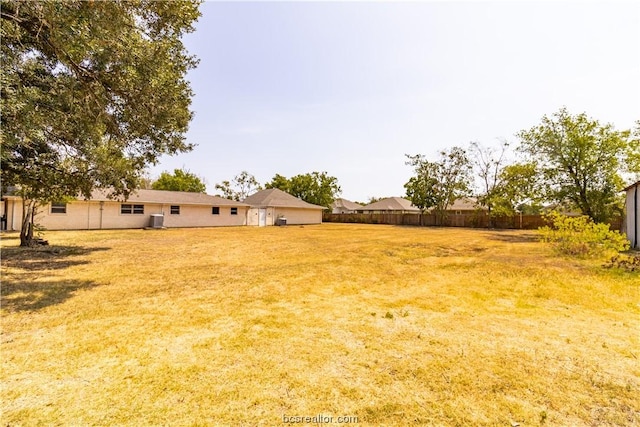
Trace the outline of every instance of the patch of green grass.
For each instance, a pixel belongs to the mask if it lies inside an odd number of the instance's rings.
[[[280,425],[283,415],[352,415],[365,425],[627,425],[640,424],[637,396],[640,392],[639,276],[634,272],[601,268],[602,261],[559,258],[527,232],[404,227],[352,224],[327,224],[305,227],[178,229],[153,232],[138,230],[46,233],[52,248],[45,251],[23,251],[15,239],[2,239],[2,380],[0,422],[9,425]]]

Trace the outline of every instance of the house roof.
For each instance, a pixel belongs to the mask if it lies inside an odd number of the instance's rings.
[[[344,208],[350,210],[355,210],[360,209],[364,206],[363,205],[341,198],[337,198],[332,205],[335,208]]]
[[[363,210],[370,210],[405,211],[419,211],[420,209],[412,205],[410,201],[406,199],[398,197],[389,197],[362,207],[356,209]]]
[[[150,190],[139,189],[129,195],[127,202],[136,203],[153,203],[181,205],[198,205],[221,206],[230,206],[239,207],[248,205],[244,203],[202,193],[174,191]],[[109,201],[107,190],[94,190],[91,196],[91,200],[98,201]]]
[[[326,209],[326,207],[308,203],[285,192],[275,188],[262,190],[244,199],[243,202],[252,206],[253,207],[282,207],[308,209]]]
[[[197,205],[218,206],[249,207],[249,205],[244,203],[216,196],[200,193],[175,191],[153,190],[139,189],[132,192],[126,200],[121,195],[114,198],[108,197],[110,193],[107,189],[94,189],[91,194],[90,201],[106,201],[136,203],[150,203],[178,205]],[[16,199],[21,199],[21,197],[16,195],[3,195],[4,198]],[[82,196],[78,196],[76,200],[87,200]]]
[[[635,187],[640,185],[640,181],[638,181],[634,183],[623,189],[622,191],[627,191]]]
[[[470,198],[465,197],[465,198],[456,199],[453,204],[448,207],[448,210],[470,210],[483,209],[477,203],[477,199],[473,197],[468,197]]]

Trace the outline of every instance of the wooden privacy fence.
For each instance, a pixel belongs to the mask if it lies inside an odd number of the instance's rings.
[[[448,214],[443,218],[432,213],[422,214],[409,213],[403,214],[388,213],[370,214],[341,214],[323,213],[323,222],[379,224],[422,226],[434,226],[480,228],[489,228],[489,216],[485,213],[475,213]],[[499,229],[536,229],[547,224],[541,215],[516,215],[509,216],[493,217],[491,227]],[[609,223],[612,230],[620,230],[622,225],[622,218],[616,218]]]

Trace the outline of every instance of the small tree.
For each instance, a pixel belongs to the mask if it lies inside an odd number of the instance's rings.
[[[469,195],[471,186],[471,165],[465,150],[459,147],[454,147],[440,152],[440,160],[433,162],[429,161],[422,155],[405,155],[409,160],[405,163],[414,167],[414,175],[405,185],[408,199],[422,211],[434,207],[436,212],[436,216],[441,224],[446,216],[446,211],[457,199]]]
[[[173,175],[166,171],[162,172],[158,179],[152,183],[152,189],[157,190],[180,191],[202,193],[206,193],[206,186],[202,178],[184,169],[175,169]]]
[[[222,191],[222,196],[233,200],[240,201],[244,199],[254,192],[263,189],[254,176],[250,174],[246,171],[242,171],[241,173],[235,176],[231,182],[226,180],[220,183],[215,185],[215,188]]]
[[[509,144],[504,140],[499,148],[483,146],[478,142],[472,142],[470,145],[470,151],[472,155],[472,162],[477,175],[480,179],[481,185],[481,192],[478,197],[478,203],[487,208],[489,219],[488,227],[492,227],[493,223],[493,216],[496,214],[500,215],[505,213],[502,209],[495,210],[494,208],[500,206],[501,196],[498,190],[502,184],[503,171],[506,160],[506,154]]]

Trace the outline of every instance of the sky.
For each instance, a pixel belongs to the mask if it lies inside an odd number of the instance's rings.
[[[216,194],[215,184],[232,178],[246,169],[263,185],[277,173],[286,177],[317,171],[337,177],[344,199],[365,202],[371,197],[401,196],[413,170],[405,164],[405,154],[423,154],[435,161],[439,151],[454,146],[467,147],[472,140],[491,147],[503,139],[516,145],[518,131],[532,127],[564,106],[573,114],[584,113],[619,130],[631,128],[640,117],[640,2],[296,2],[207,2],[201,5],[202,15],[194,32],[183,37],[186,48],[201,61],[187,76],[195,95],[191,106],[195,114],[186,140],[197,145],[192,152],[164,158],[150,172],[152,177],[181,167],[203,178],[209,194]]]

